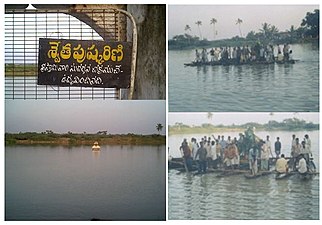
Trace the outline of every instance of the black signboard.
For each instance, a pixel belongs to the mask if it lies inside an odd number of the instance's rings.
[[[39,43],[38,79],[38,85],[76,86],[83,87],[125,88],[129,88],[130,84],[131,70],[131,42],[116,42],[94,41],[73,40],[61,39],[46,39],[40,38]]]

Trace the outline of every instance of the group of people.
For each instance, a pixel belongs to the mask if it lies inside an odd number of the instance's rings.
[[[308,169],[310,161],[310,156],[312,156],[311,145],[311,139],[310,139],[308,134],[306,134],[301,142],[300,141],[298,137],[294,134],[292,136],[291,151],[291,155],[289,160],[286,160],[284,154],[282,154],[280,159],[277,159],[276,164],[276,171],[279,173],[288,173],[290,169],[294,171],[298,170],[297,171],[302,174],[306,174],[308,171]]]
[[[238,149],[236,145],[237,140],[234,137],[233,141],[229,135],[227,140],[225,140],[225,137],[220,135],[216,139],[213,135],[213,138],[204,136],[199,142],[194,136],[188,144],[187,139],[184,139],[180,147],[180,150],[183,156],[185,164],[190,172],[192,169],[192,162],[197,160],[199,169],[198,167],[199,172],[206,172],[208,168],[220,168],[225,166],[236,167],[239,165],[239,154]]]
[[[203,48],[200,53],[197,48],[195,51],[195,62],[199,63],[216,62],[223,62],[221,63],[229,62],[237,64],[243,63],[260,61],[265,62],[283,61],[287,61],[292,60],[292,51],[289,44],[284,44],[283,47],[277,44],[277,53],[275,54],[274,50],[275,50],[273,45],[269,45],[265,46],[257,42],[254,46],[247,46],[249,45],[244,46],[232,47],[231,46],[223,47],[211,48],[208,53],[207,48]],[[210,59],[209,61],[208,55],[210,55]]]
[[[274,146],[275,157],[273,154],[272,147],[269,134],[266,136],[266,140],[262,140],[255,136],[251,136],[253,133],[248,134],[247,130],[244,134],[239,134],[240,136],[238,140],[236,137],[232,138],[229,136],[225,139],[224,135],[220,135],[216,138],[215,136],[209,137],[205,136],[198,142],[196,138],[192,137],[189,143],[185,138],[180,147],[184,162],[187,170],[191,171],[192,169],[193,161],[196,161],[198,165],[198,171],[201,173],[205,173],[208,168],[230,168],[235,169],[240,167],[240,163],[241,157],[249,162],[249,168],[253,176],[257,174],[258,170],[265,171],[270,171],[270,157],[276,159],[276,165],[275,170],[280,173],[286,173],[290,167],[293,171],[297,170],[302,173],[310,161],[311,149],[311,141],[308,134],[305,135],[302,142],[294,135],[292,137],[292,143],[290,160],[286,160],[284,154],[281,153],[282,145],[279,137],[277,137]],[[253,140],[254,141],[244,141],[248,139]]]

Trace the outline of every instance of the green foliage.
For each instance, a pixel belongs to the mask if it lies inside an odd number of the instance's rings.
[[[200,48],[209,46],[214,47],[222,47],[229,46],[233,47],[240,46],[247,46],[245,45],[253,46],[255,42],[259,42],[265,45],[271,44],[300,43],[314,39],[319,38],[319,9],[315,9],[313,13],[309,12],[307,13],[305,18],[302,20],[301,27],[296,29],[293,24],[290,29],[286,31],[280,32],[277,27],[266,22],[262,23],[262,28],[257,32],[251,31],[247,34],[245,38],[238,36],[229,39],[225,39],[213,41],[209,41],[205,39],[201,40],[201,39],[195,36],[194,37],[188,34],[174,36],[173,39],[169,40],[168,44],[169,50],[178,49],[183,49]],[[185,29],[187,32],[190,28],[189,29]]]
[[[169,126],[169,131],[171,134],[180,133],[209,133],[216,132],[219,130],[237,130],[241,131],[250,128],[256,128],[256,130],[269,130],[267,131],[274,130],[289,131],[312,130],[319,130],[319,124],[314,124],[311,122],[307,123],[306,121],[295,118],[289,118],[291,119],[286,119],[281,122],[279,122],[272,120],[265,124],[261,124],[252,122],[240,125],[233,125],[225,126],[221,124],[215,126],[209,123],[205,123],[200,126],[195,126],[191,127],[187,125],[181,123],[177,123],[173,126]]]
[[[314,38],[320,37],[319,36],[319,9],[315,9],[313,13],[309,12],[307,12],[306,16],[302,21],[301,26],[306,28],[305,33],[305,35],[310,36]]]
[[[130,144],[149,145],[165,145],[165,136],[155,134],[151,135],[140,135],[131,133],[127,134],[122,134],[110,135],[112,134],[105,135],[98,132],[98,134],[76,133],[69,132],[65,134],[58,134],[48,131],[39,133],[33,132],[20,133],[16,134],[8,133],[5,134],[5,144],[8,145],[20,144],[21,145],[39,144],[46,145],[92,145],[96,140],[101,144],[105,144],[120,145],[118,144],[126,145]]]

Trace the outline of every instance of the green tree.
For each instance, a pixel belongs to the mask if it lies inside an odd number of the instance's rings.
[[[302,21],[301,26],[306,28],[306,32],[305,35],[308,36],[315,38],[319,37],[319,9],[315,9],[313,13],[309,12],[307,12],[306,16]]]
[[[198,21],[195,23],[198,27],[200,38],[200,40],[204,39],[202,37],[202,35],[200,27],[202,24],[202,22],[200,21]]]
[[[212,18],[210,22],[211,25],[213,25],[214,36],[214,40],[216,40],[216,35],[217,33],[215,25],[216,25],[217,21],[217,19],[213,18]]]
[[[240,37],[244,36],[242,34],[241,28],[241,24],[243,23],[243,20],[239,18],[238,18],[236,22],[236,25],[238,25],[240,36]]]
[[[258,30],[263,34],[264,38],[268,38],[267,37],[270,31],[270,27],[271,25],[265,22],[265,23],[262,24],[262,28]]]
[[[251,40],[253,41],[257,39],[257,33],[256,35],[255,31],[251,31],[246,35],[246,39]]]
[[[160,135],[161,130],[162,132],[163,127],[164,126],[160,123],[159,122],[156,126],[156,128]]]
[[[184,29],[186,32],[190,33],[191,31],[191,27],[188,25],[186,25]]]

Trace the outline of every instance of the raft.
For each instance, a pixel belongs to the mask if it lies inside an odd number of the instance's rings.
[[[231,176],[244,174],[250,172],[247,170],[226,170],[216,176],[217,177],[222,178],[220,177],[224,177]]]
[[[229,60],[227,61],[216,61],[200,62],[196,62],[194,61],[190,63],[184,63],[184,66],[194,67],[207,66],[221,66],[240,65],[270,65],[275,63],[280,64],[295,64],[296,61],[299,61],[297,60],[278,61],[254,61],[237,63],[237,62],[233,60]]]
[[[314,174],[312,173],[306,173],[305,175],[298,173],[298,175],[297,175],[300,180],[309,180],[313,178]]]
[[[273,173],[273,171],[262,171],[264,172],[260,172],[254,175],[252,174],[247,174],[243,175],[246,176],[244,177],[248,179],[252,179],[259,178],[260,177],[269,175]]]

